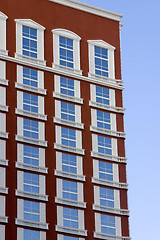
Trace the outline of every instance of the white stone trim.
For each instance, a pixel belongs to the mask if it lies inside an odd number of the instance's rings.
[[[114,214],[122,215],[129,216],[129,210],[125,209],[110,208],[108,207],[102,206],[95,204],[93,204],[93,210],[100,211],[100,212],[104,212]]]
[[[44,147],[47,147],[47,141],[35,139],[24,137],[19,135],[15,135],[15,140],[20,142],[33,144],[36,145]]]
[[[19,228],[18,226],[17,231],[17,240],[21,240],[24,239],[24,228]],[[40,235],[40,239],[38,240],[46,240],[46,232],[42,231],[39,231]]]
[[[5,87],[1,87],[0,85],[0,111],[4,111],[8,112],[8,106],[6,106],[6,88]]]
[[[72,103],[76,103],[83,104],[83,99],[81,98],[74,97],[63,94],[57,92],[53,92],[53,97],[56,98],[64,100],[74,102]]]
[[[101,159],[115,162],[126,163],[127,159],[125,157],[121,157],[112,155],[105,154],[92,151],[91,154],[92,157],[99,158]]]
[[[94,126],[90,126],[90,131],[97,133],[100,133],[112,136],[123,138],[125,138],[125,133],[123,132],[121,132],[110,130],[105,129]]]
[[[65,205],[72,206],[80,208],[86,208],[86,203],[77,201],[69,200],[61,198],[55,197],[55,202],[60,204]]]
[[[15,113],[19,115],[33,118],[41,120],[47,121],[47,115],[39,113],[35,113],[31,112],[21,109],[16,108],[15,111]]]
[[[62,235],[58,234],[57,237],[58,237],[57,240],[64,240],[63,236],[65,235]],[[78,238],[78,240],[86,240],[83,238]]]
[[[0,193],[4,194],[8,194],[8,188],[6,188],[6,168],[2,167],[0,167]]]
[[[48,201],[48,195],[36,194],[23,191],[19,190],[16,190],[15,193],[15,195],[20,197],[27,198],[35,199],[41,201]]]
[[[0,54],[7,55],[8,55],[8,51],[6,49],[6,20],[8,19],[8,15],[7,17],[4,13],[0,12],[0,33],[1,31],[0,40]]]
[[[55,143],[54,144],[54,149],[61,150],[61,151],[65,151],[78,154],[83,155],[85,154],[85,150],[83,149],[76,148],[63,145]]]
[[[104,104],[98,103],[93,101],[89,101],[89,106],[101,109],[107,110],[113,112],[120,113],[124,113],[125,109],[125,108],[118,107],[112,106],[108,106]]]
[[[74,122],[66,120],[59,118],[54,117],[53,120],[54,123],[61,124],[67,126],[74,127],[75,128],[84,129],[84,124],[76,122]]]
[[[0,78],[0,84],[3,85],[8,86],[8,82],[10,82],[8,80]]]
[[[94,238],[102,239],[109,240],[131,240],[131,238],[129,237],[116,236],[118,235],[115,236],[106,234],[103,234],[99,232],[94,232]]]
[[[103,17],[117,21],[121,21],[119,20],[121,19],[123,15],[118,13],[113,12],[99,8],[93,6],[80,2],[73,0],[49,0],[49,1],[64,5],[70,7],[86,12],[90,12],[89,13]]]
[[[49,224],[41,222],[35,222],[27,220],[16,218],[15,220],[15,224],[18,225],[34,228],[44,229],[48,230],[48,226]]]
[[[92,183],[103,185],[112,187],[117,188],[124,189],[128,189],[128,184],[126,183],[117,182],[104,180],[105,179],[101,179],[94,177],[92,177]]]
[[[0,214],[0,223],[8,223],[8,217],[4,216],[1,216]]]
[[[47,168],[40,166],[35,166],[31,165],[18,162],[16,162],[15,165],[16,168],[26,170],[33,171],[45,174],[49,173],[48,172],[48,168]]]
[[[47,95],[47,90],[46,89],[38,88],[30,86],[28,86],[18,82],[15,83],[15,88],[22,90],[24,90],[36,93],[44,95]]]
[[[8,160],[0,158],[0,165],[7,166],[8,166]]]
[[[74,179],[78,181],[85,181],[85,176],[84,175],[80,175],[71,173],[65,172],[58,170],[55,169],[54,172],[55,176],[64,177],[65,178]]]
[[[0,196],[0,222],[4,223],[8,223],[8,217],[5,216],[6,210],[6,197],[1,195]]]
[[[87,236],[87,230],[83,230],[79,229],[69,228],[61,226],[56,225],[55,228],[55,230],[59,232],[66,233],[74,234],[82,236]]]
[[[0,238],[1,240],[5,240],[5,225],[0,225]]]

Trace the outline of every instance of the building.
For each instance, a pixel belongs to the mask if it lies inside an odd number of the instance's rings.
[[[123,84],[121,77],[120,42],[120,20],[122,16],[119,14],[100,9],[72,0],[10,0],[1,0],[0,5],[0,240],[91,240],[95,239],[120,240],[130,240],[128,221],[129,214],[127,202],[126,161],[125,152],[125,136],[123,124],[123,117],[124,111],[122,98]]]

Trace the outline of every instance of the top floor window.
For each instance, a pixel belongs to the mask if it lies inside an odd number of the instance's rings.
[[[22,41],[23,55],[29,56],[33,58],[37,58],[37,30],[32,28],[26,27],[28,26],[23,26],[22,29],[22,33],[23,39]]]
[[[53,46],[54,52],[53,50],[54,60],[53,67],[56,68],[74,72],[80,74],[82,74],[80,68],[80,40],[81,38],[76,34],[68,30],[62,29],[54,29],[53,31],[52,29],[53,37]]]
[[[8,51],[6,49],[6,21],[8,17],[4,14],[5,13],[0,12],[0,34],[1,32],[0,37],[0,53],[6,55],[8,55]]]
[[[95,73],[96,75],[100,75],[103,76],[108,77],[108,50],[106,49],[95,46],[94,48],[95,54],[94,52],[95,58]]]

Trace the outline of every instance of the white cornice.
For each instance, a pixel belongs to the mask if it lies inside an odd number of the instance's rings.
[[[24,25],[29,27],[34,28],[41,30],[45,30],[45,27],[42,26],[36,22],[31,19],[15,19],[15,22],[19,24]]]
[[[123,16],[122,14],[117,13],[106,10],[99,8],[83,3],[79,2],[80,1],[70,0],[49,0],[49,1],[60,4],[70,7],[93,14],[107,18],[117,21],[120,21]]]
[[[4,13],[0,12],[0,18],[2,19],[6,19],[4,20],[8,19],[8,15],[7,17]]]

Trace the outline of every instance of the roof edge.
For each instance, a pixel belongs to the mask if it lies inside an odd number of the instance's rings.
[[[47,0],[49,1],[60,4],[73,8],[84,11],[90,13],[107,18],[120,22],[120,21],[123,16],[122,14],[117,13],[103,9],[92,6],[78,1],[72,0]]]

